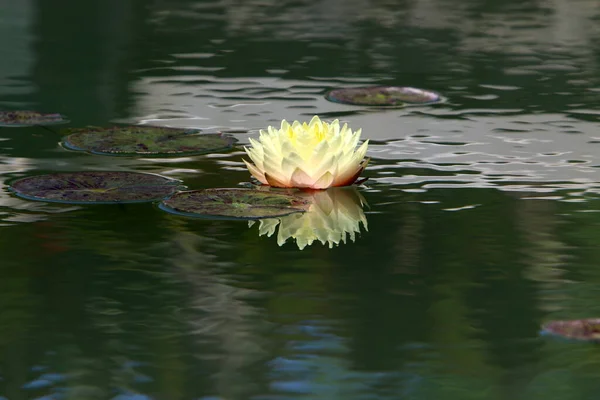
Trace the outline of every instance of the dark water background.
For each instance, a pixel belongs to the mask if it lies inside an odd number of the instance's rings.
[[[0,107],[65,113],[76,127],[120,122],[248,131],[237,135],[242,145],[260,129],[284,119],[341,118],[371,140],[367,187],[359,189],[367,202],[368,230],[332,250],[318,242],[300,252],[291,239],[283,246],[243,222],[194,220],[169,215],[150,205],[74,207],[31,202],[12,197],[5,189],[0,195],[0,399],[409,399],[413,400],[524,399],[598,399],[600,395],[600,347],[539,337],[539,324],[551,319],[600,317],[600,3],[594,0],[349,0],[289,1],[281,0],[163,1],[0,0]],[[0,129],[0,180],[52,171],[127,170],[154,172],[183,180],[190,188],[235,187],[248,180],[240,147],[230,153],[168,160],[101,157],[65,151],[51,131],[28,129]],[[397,84],[441,91],[449,100],[441,105],[381,111],[330,103],[322,98],[326,88],[363,84]]]

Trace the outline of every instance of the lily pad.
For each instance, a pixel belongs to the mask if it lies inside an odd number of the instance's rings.
[[[88,152],[101,155],[144,156],[168,156],[197,155],[229,149],[237,141],[234,137],[218,133],[210,134],[205,134],[197,130],[150,126],[125,126],[108,128],[90,127],[82,129],[71,129],[69,135],[63,139],[63,145],[68,149]]]
[[[585,341],[600,341],[600,318],[594,318],[596,319],[562,320],[552,321],[547,323],[542,326],[542,333],[549,334],[569,339]]]
[[[200,190],[179,192],[161,202],[160,208],[168,212],[182,215],[209,218],[230,219],[240,219],[247,220],[285,216],[294,213],[306,211],[310,205],[310,201],[304,198],[289,194],[247,189],[206,189]]]
[[[133,172],[125,172],[103,171],[93,172],[88,172],[59,173],[26,177],[12,182],[9,189],[19,196],[29,200],[74,204],[100,204],[148,202],[162,199],[176,192],[180,187],[181,182],[156,175]]]
[[[26,127],[38,125],[49,125],[62,124],[70,122],[62,115],[57,113],[45,114],[34,111],[20,110],[22,111],[0,111],[0,127]]]
[[[325,98],[330,101],[345,104],[371,106],[387,106],[400,107],[409,104],[416,104],[420,105],[436,103],[442,101],[442,97],[436,92],[410,87],[388,86],[373,86],[371,87],[343,88],[332,90],[326,93]]]

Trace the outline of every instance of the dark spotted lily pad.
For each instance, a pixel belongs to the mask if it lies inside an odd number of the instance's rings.
[[[229,149],[237,140],[232,137],[218,133],[212,134],[204,134],[197,130],[150,126],[126,126],[106,128],[94,127],[70,130],[71,134],[63,139],[63,144],[67,149],[85,151],[95,154],[106,155],[141,156],[168,156],[197,155]]]
[[[69,121],[63,115],[55,113],[49,114],[45,114],[34,111],[0,111],[0,127],[24,127],[40,125],[51,125],[68,123]]]
[[[122,172],[101,171],[97,172],[87,172],[59,173],[26,177],[12,182],[9,189],[19,196],[29,200],[75,204],[98,204],[148,202],[162,199],[176,192],[180,187],[180,182],[156,175],[133,172]]]
[[[263,191],[248,189],[206,189],[200,190],[180,192],[175,194],[161,203],[159,208],[172,213],[197,217],[227,219],[240,219],[247,220],[285,216],[294,213],[306,211],[310,205],[310,201],[294,195],[269,191]]]
[[[568,339],[586,341],[600,341],[600,318],[593,319],[567,320],[550,321],[542,326],[542,333],[556,336]]]
[[[429,104],[440,102],[442,98],[438,93],[421,89],[409,87],[387,86],[374,86],[372,87],[344,88],[332,90],[326,93],[325,98],[330,101],[345,104],[371,106],[399,107],[408,104],[416,104],[420,105]]]

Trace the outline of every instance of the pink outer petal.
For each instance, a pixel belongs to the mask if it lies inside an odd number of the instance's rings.
[[[341,181],[337,182],[333,185],[335,187],[348,186],[353,184],[360,176],[366,167],[370,159],[366,159],[361,165],[358,171],[353,175]]]
[[[262,183],[264,184],[268,184],[267,179],[266,179],[264,174],[253,164],[248,162],[244,159],[243,160],[251,174],[258,180]]]
[[[293,185],[284,183],[278,180],[267,173],[264,174],[266,180],[266,184],[273,187],[285,188],[289,188],[294,187]]]
[[[305,172],[301,169],[297,167],[294,171],[291,177],[291,181],[290,183],[292,187],[303,188],[314,188],[315,180],[312,178]]]

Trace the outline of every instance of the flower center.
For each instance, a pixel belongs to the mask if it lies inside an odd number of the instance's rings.
[[[306,124],[299,129],[294,129],[291,126],[286,132],[288,137],[293,144],[293,145],[297,145],[299,140],[305,143],[307,139],[311,142],[320,143],[327,138],[328,125],[327,127],[324,123],[322,127],[320,126],[316,126],[310,127]]]
[[[316,128],[315,136],[318,142],[320,142],[325,139],[325,134],[324,129],[322,129]]]

